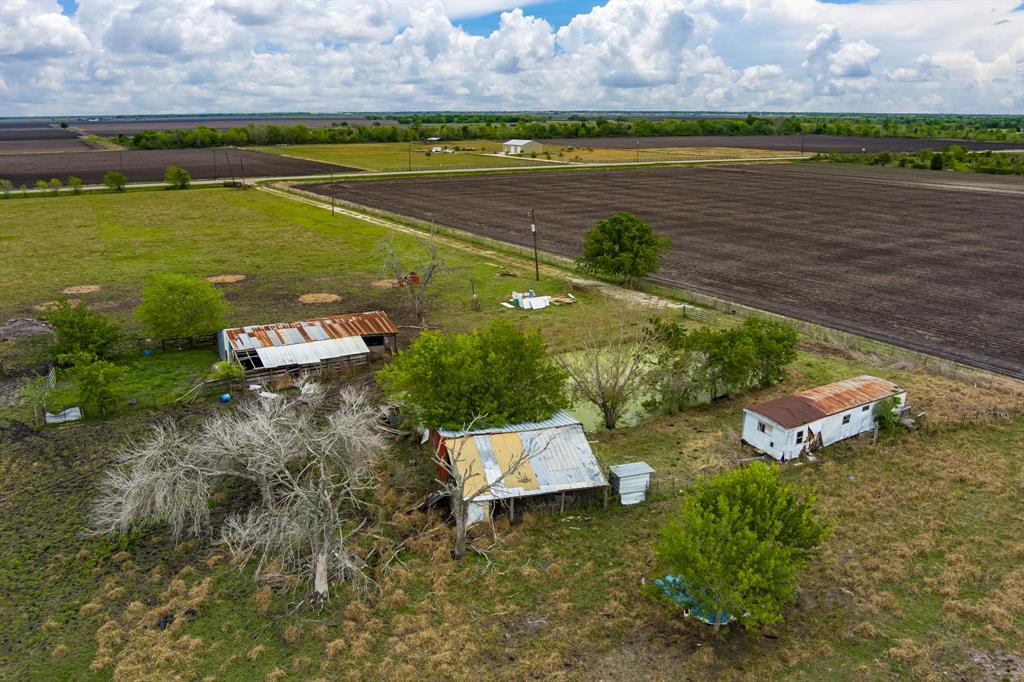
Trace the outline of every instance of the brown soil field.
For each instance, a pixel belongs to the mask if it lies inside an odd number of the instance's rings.
[[[20,140],[8,140],[0,139],[0,155],[10,154],[55,153],[78,152],[94,150],[98,148],[81,138],[61,138],[59,139]]]
[[[720,296],[736,302],[1015,376],[1024,378],[1024,184],[987,186],[975,176],[941,187],[927,180],[934,172],[871,175],[865,168],[844,176],[821,169],[832,165],[803,163],[516,174],[303,185],[303,189],[333,195],[346,201],[396,212],[529,247],[529,208],[535,209],[541,248],[570,258],[579,255],[584,233],[598,221],[617,211],[631,211],[674,241],[653,281]]]
[[[885,138],[818,135],[754,136],[704,136],[644,137],[570,138],[543,140],[544,144],[581,147],[635,149],[639,138],[640,149],[675,147],[723,147],[774,150],[815,152],[859,152],[863,150],[874,152],[882,151],[899,152],[917,151],[923,149],[937,150],[947,145],[957,144],[972,150],[1024,149],[1024,144],[1001,142],[991,142],[956,140],[935,140],[908,138]]]
[[[290,157],[266,154],[247,150],[218,148],[214,149],[197,149],[75,152],[66,154],[51,153],[39,154],[0,154],[0,177],[10,179],[16,187],[22,184],[31,186],[36,180],[55,178],[65,180],[69,176],[78,176],[87,184],[101,183],[105,172],[123,170],[130,182],[145,182],[162,181],[165,168],[169,166],[179,166],[189,171],[194,179],[239,178],[244,169],[244,178],[305,175],[359,170]]]
[[[85,151],[94,148],[73,131],[50,126],[50,121],[25,121],[19,120],[0,122],[0,154],[16,153],[63,152]]]

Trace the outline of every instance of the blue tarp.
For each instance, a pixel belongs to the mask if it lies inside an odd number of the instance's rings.
[[[702,604],[688,593],[693,591],[690,587],[682,578],[670,575],[662,579],[656,580],[655,584],[662,588],[665,594],[686,612],[686,615],[694,617],[709,625],[714,625],[716,621],[716,613],[714,608]],[[727,611],[723,611],[721,618],[721,624],[725,624],[734,619]]]

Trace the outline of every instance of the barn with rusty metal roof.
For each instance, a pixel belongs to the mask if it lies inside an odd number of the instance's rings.
[[[744,409],[743,441],[776,459],[785,460],[797,458],[804,453],[874,429],[876,404],[889,398],[897,398],[897,409],[902,410],[906,401],[906,392],[893,382],[868,375],[862,375],[750,406]]]
[[[383,310],[335,315],[300,321],[223,329],[218,336],[218,351],[222,359],[236,361],[249,371],[283,367],[306,368],[337,359],[347,359],[354,362],[365,362],[373,352],[396,352],[398,329]]]

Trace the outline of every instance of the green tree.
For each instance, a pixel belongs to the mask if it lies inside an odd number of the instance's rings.
[[[796,347],[798,340],[798,334],[792,326],[778,321],[757,317],[749,317],[744,322],[742,329],[752,341],[754,346],[754,363],[752,369],[752,381],[756,387],[766,387],[784,379],[786,367],[796,359]]]
[[[647,384],[653,391],[651,395],[645,399],[644,404],[649,410],[661,409],[671,414],[679,411],[694,398],[699,385],[698,375],[699,365],[698,359],[687,345],[687,330],[679,323],[653,316],[648,322],[646,332],[652,341],[653,348],[647,375]]]
[[[630,213],[619,212],[607,219],[599,221],[584,237],[583,254],[576,262],[582,270],[609,276],[622,277],[628,286],[639,279],[656,271],[662,254],[671,247],[671,240],[668,236],[655,235],[649,225]]]
[[[190,185],[192,179],[190,173],[186,170],[180,167],[170,166],[165,169],[164,180],[176,189],[187,189]]]
[[[82,179],[76,176],[70,176],[68,179],[68,185],[72,190],[73,194],[80,194],[82,190],[82,186],[83,184]]]
[[[122,337],[122,332],[116,323],[97,313],[91,312],[83,305],[73,306],[66,300],[60,303],[56,309],[49,313],[48,320],[55,330],[56,340],[52,350],[55,356],[63,365],[72,364],[69,358],[74,354],[84,352],[101,359],[111,356]]]
[[[778,622],[781,618],[780,610],[795,594],[797,574],[827,534],[827,526],[816,514],[814,493],[779,481],[779,468],[757,461],[752,465],[700,480],[686,495],[679,514],[663,527],[657,550],[663,570],[686,583],[689,595],[716,614],[716,621],[720,621],[726,611],[737,617],[744,627],[753,628]]]
[[[874,419],[879,428],[879,431],[885,434],[889,434],[894,432],[900,427],[901,403],[897,396],[892,396],[876,403],[873,412]]]
[[[36,189],[41,192],[45,192],[49,187],[48,183],[44,180],[37,180],[35,183]]]
[[[49,188],[51,189],[54,196],[58,195],[59,191],[62,186],[62,182],[57,178],[52,178],[49,182]]]
[[[108,361],[97,359],[88,353],[79,353],[74,362],[73,372],[80,402],[87,405],[92,405],[103,407],[114,401],[119,393],[127,373],[126,369]]]
[[[118,171],[110,171],[105,173],[103,181],[106,186],[112,190],[117,191],[124,191],[126,187],[127,181],[125,174]]]
[[[135,314],[149,335],[159,338],[184,338],[211,332],[223,327],[227,308],[222,292],[207,281],[176,274],[157,275],[150,284],[144,288],[142,295],[143,301],[135,310]]]
[[[525,335],[508,321],[498,320],[467,334],[446,334],[426,331],[391,363],[377,373],[377,380],[393,398],[402,400],[417,421],[430,428],[460,428],[477,418],[475,426],[489,426],[545,419],[567,404],[565,390],[566,376],[549,355],[542,337],[536,332]]]
[[[749,386],[756,358],[757,350],[752,338],[740,328],[726,329],[714,329],[703,327],[687,335],[686,348],[698,358],[697,382],[713,398],[744,390]]]
[[[34,423],[38,426],[46,406],[49,392],[49,388],[46,376],[40,376],[25,377],[21,382],[19,388],[19,394],[22,402],[31,409],[33,416]]]
[[[10,197],[10,194],[13,188],[13,182],[6,178],[0,178],[0,191],[5,199]]]
[[[930,170],[943,170],[944,166],[944,156],[940,153],[937,152],[932,155],[930,162]]]

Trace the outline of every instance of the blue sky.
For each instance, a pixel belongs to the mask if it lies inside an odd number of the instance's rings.
[[[516,110],[520,109],[937,112],[1021,113],[1024,109],[1024,7],[1019,0],[833,0],[607,0],[582,2],[513,0],[63,0],[1,0],[0,7],[0,115],[248,111]]]

